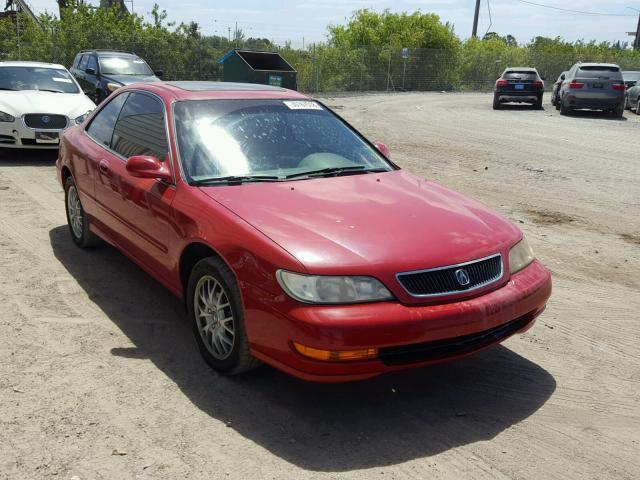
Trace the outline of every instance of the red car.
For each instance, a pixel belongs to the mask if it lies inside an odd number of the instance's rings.
[[[263,362],[301,378],[317,381],[341,381],[367,378],[392,370],[450,360],[488,347],[529,328],[543,310],[552,290],[549,271],[537,260],[519,229],[480,203],[401,169],[389,160],[385,145],[371,143],[324,105],[297,92],[268,86],[199,82],[170,82],[122,87],[81,124],[64,132],[57,168],[64,190],[71,237],[80,248],[92,245],[98,237],[115,246],[185,302],[201,354],[215,370],[230,374],[243,372]]]

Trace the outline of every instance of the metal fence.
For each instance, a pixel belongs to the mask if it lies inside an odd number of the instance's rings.
[[[618,63],[623,70],[640,70],[640,55],[636,52],[622,50],[611,53],[586,54],[574,53],[559,54],[540,52],[523,48],[506,49],[498,52],[476,51],[463,48],[457,51],[422,49],[405,50],[376,47],[366,47],[353,49],[317,48],[312,47],[309,51],[293,55],[291,61],[298,71],[298,84],[300,90],[308,92],[373,91],[488,91],[492,89],[496,80],[507,67],[521,66],[535,67],[546,81],[546,86],[550,88],[561,73],[579,61],[588,61]]]

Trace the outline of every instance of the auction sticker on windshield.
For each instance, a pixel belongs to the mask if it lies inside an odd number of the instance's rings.
[[[283,102],[289,109],[296,110],[324,110],[317,102],[309,101],[285,101]]]

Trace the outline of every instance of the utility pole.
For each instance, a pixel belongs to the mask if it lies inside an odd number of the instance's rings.
[[[18,56],[18,60],[21,60],[21,51],[20,30],[20,11],[16,9],[16,18],[17,38]]]
[[[636,32],[634,44],[634,50],[640,50],[640,13],[639,15],[638,22]]]
[[[475,11],[473,25],[472,33],[472,37],[475,38],[477,37],[477,33],[478,23],[479,18],[480,4],[481,0],[476,0]]]

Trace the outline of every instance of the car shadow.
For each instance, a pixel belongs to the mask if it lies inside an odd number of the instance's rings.
[[[16,166],[50,166],[54,165],[58,156],[58,150],[49,150],[0,148],[0,166],[7,166],[11,167]]]
[[[397,464],[434,455],[458,446],[490,439],[536,412],[555,391],[555,379],[541,367],[502,346],[454,363],[390,374],[366,381],[343,384],[315,384],[298,380],[266,366],[239,377],[228,378],[211,371],[200,357],[183,309],[183,304],[116,250],[106,245],[92,250],[80,250],[72,242],[66,225],[50,230],[50,241],[55,255],[90,298],[133,343],[132,348],[112,348],[111,353],[120,357],[148,359],[174,382],[196,407],[277,456],[301,468],[321,472],[339,472]]]
[[[595,119],[613,121],[627,121],[625,114],[620,118],[613,117],[608,113],[602,111],[594,110],[572,110],[565,116],[570,117],[578,118]]]

